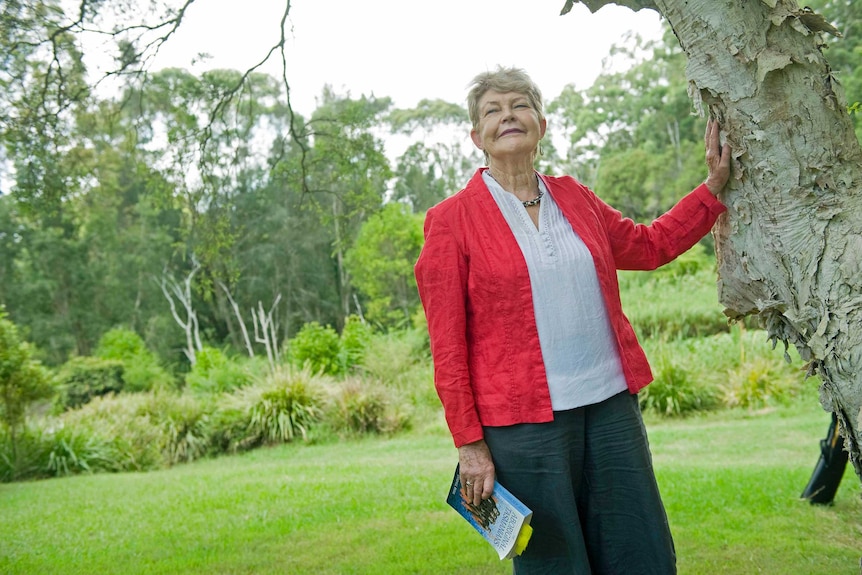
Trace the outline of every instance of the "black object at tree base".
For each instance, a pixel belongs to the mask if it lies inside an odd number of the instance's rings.
[[[828,505],[832,503],[844,473],[848,460],[848,453],[844,448],[843,437],[839,434],[837,416],[832,412],[832,419],[828,430],[827,437],[820,442],[821,454],[810,480],[801,496],[812,504]]]

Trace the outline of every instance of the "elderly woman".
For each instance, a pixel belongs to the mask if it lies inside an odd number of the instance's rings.
[[[538,146],[546,131],[540,90],[521,69],[503,68],[476,76],[467,98],[474,144],[484,153],[488,166],[479,169],[463,190],[427,211],[424,247],[414,270],[428,321],[436,386],[458,454],[465,496],[476,504],[491,495],[495,477],[533,510],[534,535],[525,552],[514,560],[515,574],[664,574],[676,572],[674,546],[655,478],[636,393],[653,379],[647,360],[621,307],[616,269],[652,270],[672,260],[702,239],[725,208],[715,196],[724,188],[730,173],[730,148],[719,144],[719,125],[709,121],[705,138],[708,178],[651,225],[636,224],[622,215],[573,178],[542,175],[533,169]]]

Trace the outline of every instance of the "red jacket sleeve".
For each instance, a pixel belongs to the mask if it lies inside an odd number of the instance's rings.
[[[427,212],[424,229],[425,243],[414,270],[420,297],[427,318],[434,369],[435,386],[444,408],[445,416],[455,443],[456,447],[482,439],[483,433],[470,382],[470,373],[468,365],[467,330],[467,285],[468,277],[467,260],[455,235],[437,209],[432,208]]]
[[[671,209],[648,225],[634,223],[631,219],[622,217],[619,211],[602,202],[602,209],[609,240],[617,269],[642,270],[650,270],[655,269],[671,261],[692,247],[709,231],[716,219],[726,208],[708,189],[704,183],[685,196]]]

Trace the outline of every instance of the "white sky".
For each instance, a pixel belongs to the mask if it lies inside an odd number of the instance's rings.
[[[297,112],[309,116],[325,83],[331,85],[339,94],[389,96],[397,107],[412,107],[424,98],[438,98],[463,105],[469,81],[478,73],[501,64],[523,67],[540,87],[546,101],[556,98],[566,84],[573,83],[580,89],[590,86],[599,72],[611,46],[633,31],[647,38],[658,38],[661,28],[657,12],[608,6],[593,14],[580,3],[567,15],[559,16],[565,0],[436,0],[430,3],[413,0],[291,0],[287,53],[292,102]],[[285,0],[198,0],[188,11],[184,23],[174,38],[165,46],[154,66],[176,65],[197,73],[213,67],[245,70],[262,59],[277,39]],[[280,75],[280,61],[277,57],[262,70],[274,75]],[[192,59],[199,53],[210,53],[214,59],[193,65]]]

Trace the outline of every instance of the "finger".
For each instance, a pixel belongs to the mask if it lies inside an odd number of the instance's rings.
[[[481,493],[481,499],[486,499],[490,498],[493,493],[494,485],[494,477],[483,478]]]
[[[473,482],[469,480],[464,480],[462,477],[462,483],[461,490],[464,495],[468,500],[472,499],[473,490]]]
[[[485,481],[481,478],[476,480],[471,480],[469,486],[465,480],[465,482],[462,487],[462,493],[466,501],[478,506],[483,501],[481,500],[488,498],[485,495]]]
[[[708,146],[717,153],[719,153],[720,143],[720,127],[717,121],[713,120],[710,127],[710,136]]]
[[[726,142],[722,147],[721,154],[721,158],[720,163],[721,167],[725,167],[729,168],[730,164],[731,154],[731,148],[730,144]]]
[[[471,482],[471,485],[464,485],[464,496],[466,500],[473,505],[479,505],[481,502],[481,488],[477,488],[475,483]]]

